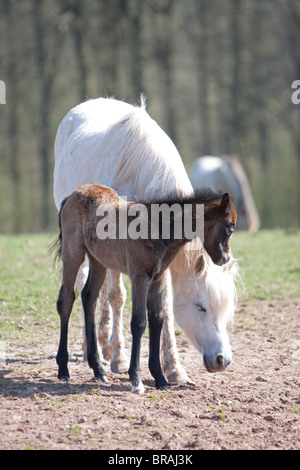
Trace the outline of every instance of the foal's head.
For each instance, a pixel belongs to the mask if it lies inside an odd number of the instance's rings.
[[[209,255],[214,263],[218,265],[223,265],[229,261],[231,254],[230,242],[232,234],[236,226],[237,213],[227,192],[221,198],[205,203],[205,210],[204,233],[204,246]]]

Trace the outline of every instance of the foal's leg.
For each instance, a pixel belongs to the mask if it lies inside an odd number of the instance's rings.
[[[144,387],[141,379],[140,362],[141,339],[146,327],[146,303],[150,281],[149,275],[143,274],[133,276],[131,279],[132,283],[132,317],[131,321],[132,343],[131,355],[129,371],[129,376],[132,386],[132,392],[143,393],[144,391]]]
[[[125,341],[123,333],[123,309],[126,299],[126,292],[121,273],[112,270],[108,272],[108,277],[110,286],[108,294],[110,304],[111,304],[113,312],[113,325],[112,334],[110,342],[113,353],[111,361],[111,370],[115,373],[122,373],[128,371],[129,363],[129,359],[125,350]]]
[[[70,376],[69,371],[67,366],[68,360],[68,351],[67,347],[68,337],[68,327],[69,319],[72,309],[75,298],[74,290],[67,289],[63,284],[60,289],[59,296],[57,302],[57,309],[60,316],[60,339],[59,346],[56,358],[56,361],[58,365],[58,377],[60,380],[69,381]]]
[[[111,333],[111,316],[112,318],[111,308],[109,304],[107,292],[107,276],[101,288],[100,306],[101,316],[99,327],[99,331],[98,335],[99,341],[103,349],[107,355],[106,345],[110,345],[109,344]],[[87,255],[86,255],[85,259],[79,269],[76,279],[76,288],[80,296],[82,302],[81,293],[86,283],[88,277],[89,271],[89,261]],[[85,320],[83,304],[82,305],[83,323],[84,323],[82,331],[83,340],[82,347],[83,353],[83,357],[84,361],[87,361],[87,344],[85,328]],[[112,352],[111,355],[109,359],[112,357]]]
[[[94,259],[90,257],[89,275],[82,292],[82,301],[85,317],[85,327],[87,342],[87,357],[89,365],[93,370],[96,379],[99,379],[104,382],[108,381],[104,370],[100,361],[98,350],[95,320],[95,312],[100,289],[104,281],[106,274],[106,268],[99,263]]]
[[[159,389],[167,389],[167,382],[162,372],[160,361],[160,339],[163,321],[162,312],[163,298],[165,293],[164,290],[165,277],[155,280],[153,280],[149,287],[147,302],[148,314],[150,343],[149,344],[149,368],[151,373],[155,380],[155,386]]]
[[[84,257],[84,250],[79,248],[77,251],[70,253],[68,247],[64,247],[63,254],[63,281],[57,302],[57,309],[60,316],[60,339],[58,352],[56,357],[56,361],[59,367],[58,372],[58,378],[62,380],[69,381],[69,377],[70,377],[67,365],[68,361],[68,352],[67,348],[68,332],[68,327],[69,319],[75,298],[74,287],[76,277],[79,267],[83,261]]]

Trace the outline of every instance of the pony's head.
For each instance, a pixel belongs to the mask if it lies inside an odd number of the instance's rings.
[[[236,294],[235,281],[238,274],[237,260],[233,259],[221,266],[214,264],[206,252],[204,250],[191,252],[181,262],[177,260],[175,265],[171,265],[172,280],[174,289],[173,296],[173,308],[176,321],[196,348],[203,356],[204,365],[209,372],[215,372],[225,370],[232,360],[232,352],[226,328],[229,321],[233,319],[237,298]]]
[[[204,236],[204,247],[214,263],[218,265],[222,265],[228,262],[231,255],[231,248],[230,244],[231,236],[236,227],[237,215],[236,211],[227,192],[220,199],[213,201],[211,205],[207,204],[205,211]]]

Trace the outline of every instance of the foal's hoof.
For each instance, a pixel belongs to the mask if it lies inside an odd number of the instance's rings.
[[[164,391],[168,390],[168,385],[161,385],[163,386],[159,386],[158,389],[162,391]]]
[[[155,385],[156,389],[163,391],[164,390],[168,390],[168,384],[167,382],[165,383],[156,383]]]
[[[58,376],[58,379],[62,382],[69,383],[70,381],[70,377],[68,376]]]
[[[106,375],[97,375],[99,376],[95,376],[95,380],[99,382],[108,383],[108,379]]]

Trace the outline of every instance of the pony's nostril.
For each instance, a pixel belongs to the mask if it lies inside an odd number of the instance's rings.
[[[217,363],[220,368],[223,368],[224,366],[224,358],[222,354],[219,354],[216,359]]]

